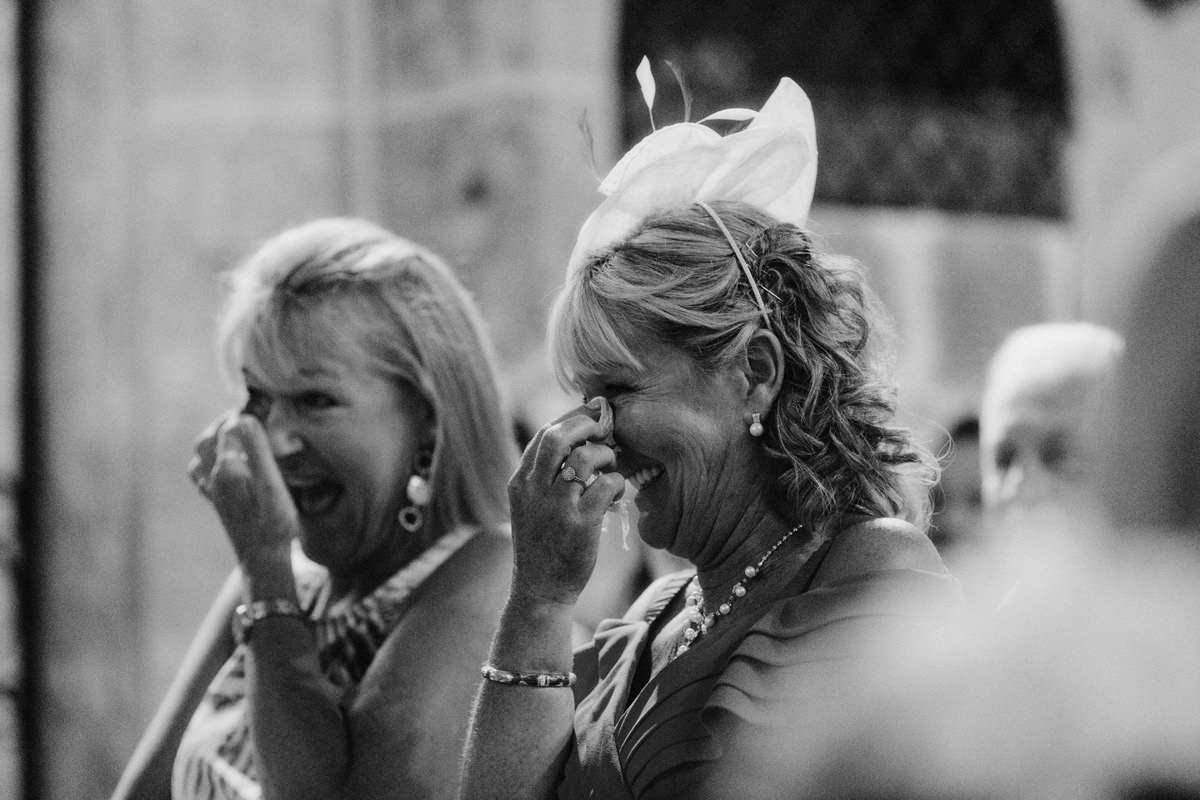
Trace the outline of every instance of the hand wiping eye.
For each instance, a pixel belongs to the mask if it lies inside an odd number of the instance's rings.
[[[597,420],[601,428],[603,438],[599,440],[604,444],[611,446],[615,445],[612,407],[606,397],[596,395],[587,401],[587,406],[598,411],[599,415]]]

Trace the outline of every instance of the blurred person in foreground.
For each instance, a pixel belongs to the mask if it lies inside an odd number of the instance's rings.
[[[969,594],[978,595],[985,606],[1003,602],[1014,589],[1021,560],[1042,560],[1058,540],[1051,533],[1075,522],[1083,514],[1094,513],[1101,501],[1095,489],[1096,472],[1108,430],[1099,424],[1104,403],[1110,399],[1124,347],[1121,336],[1110,328],[1087,322],[1049,322],[1017,328],[1006,337],[989,361],[980,408],[980,469],[986,529],[985,543],[973,563],[963,563],[961,575]]]
[[[510,483],[514,540],[514,581],[481,686],[465,759],[465,798],[702,797],[777,797],[777,782],[806,757],[799,741],[784,755],[762,746],[798,718],[818,734],[856,688],[856,675],[893,639],[920,636],[959,604],[958,589],[927,537],[928,491],[936,466],[893,421],[893,386],[879,373],[877,316],[857,266],[819,251],[805,229],[815,176],[815,137],[809,100],[797,85],[785,78],[746,128],[723,137],[704,124],[682,123],[658,129],[625,155],[600,186],[606,198],[583,225],[548,330],[561,381],[590,400],[537,431]],[[647,542],[695,565],[654,582],[621,619],[600,623],[591,642],[572,654],[571,631],[574,605],[590,579],[605,512],[621,499],[627,482],[636,489],[637,532]]]
[[[442,261],[426,250],[365,221],[335,217],[300,225],[267,241],[231,275],[231,292],[218,329],[224,365],[250,398],[244,409],[222,414],[198,441],[189,475],[216,510],[237,555],[238,568],[227,582],[116,791],[115,798],[314,798],[453,797],[457,793],[458,757],[478,673],[505,597],[512,561],[504,484],[516,460],[510,423],[501,406],[488,344],[472,300]]]
[[[992,618],[992,625],[961,629],[959,636],[908,651],[891,669],[891,688],[863,698],[839,745],[830,749],[808,784],[815,796],[831,798],[943,798],[957,800],[1200,800],[1200,470],[1200,213],[1159,241],[1132,227],[1124,230],[1149,264],[1148,276],[1132,291],[1122,330],[1125,348],[1109,400],[1083,422],[1109,434],[1090,471],[1091,490],[1100,503],[1067,516],[1041,517],[1030,531],[1058,542],[1022,563],[1020,600]],[[1178,176],[1193,183],[1194,171]]]

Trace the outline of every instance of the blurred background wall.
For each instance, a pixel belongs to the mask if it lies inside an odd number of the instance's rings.
[[[667,59],[687,78],[696,118],[725,105],[758,106],[783,73],[807,88],[816,110],[822,163],[812,224],[829,247],[861,258],[896,320],[901,398],[914,425],[930,433],[973,409],[984,359],[1011,326],[1045,319],[1110,317],[1140,264],[1111,241],[1131,189],[1200,133],[1200,4],[1186,0],[910,0],[769,0],[697,4],[664,0],[259,0],[254,3],[60,0],[0,4],[0,93],[13,111],[1,130],[0,229],[0,561],[7,566],[0,596],[0,797],[104,798],[113,786],[232,558],[219,526],[183,475],[193,437],[233,397],[217,380],[211,342],[222,272],[261,239],[292,223],[330,213],[368,216],[447,255],[479,300],[497,341],[515,412],[538,424],[563,402],[541,361],[543,316],[579,223],[594,204],[596,182],[579,122],[584,112],[598,172],[650,127],[631,74],[643,52],[653,58],[659,83],[658,125],[683,118]]]

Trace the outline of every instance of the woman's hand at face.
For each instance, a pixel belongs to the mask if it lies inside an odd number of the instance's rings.
[[[624,477],[614,469],[616,457],[612,444],[612,415],[603,398],[595,398],[586,405],[578,407],[536,432],[508,485],[514,542],[514,590],[557,603],[574,604],[590,577],[596,561],[598,541],[605,513],[624,491]]]
[[[290,564],[290,548],[297,531],[296,510],[273,458],[265,432],[260,422],[253,416],[230,412],[216,419],[197,440],[189,469],[191,479],[216,509],[240,563],[249,571],[257,564],[269,562]]]

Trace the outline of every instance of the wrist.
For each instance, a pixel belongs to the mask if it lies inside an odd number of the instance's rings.
[[[235,610],[232,624],[235,641],[239,644],[245,644],[249,642],[251,634],[255,626],[270,618],[290,618],[298,621],[308,627],[309,621],[307,614],[292,599],[272,598],[267,600],[255,600],[238,605]]]
[[[246,602],[267,601],[278,599],[294,602],[298,601],[295,579],[289,566],[286,571],[277,569],[266,570],[243,563],[242,567],[243,579],[243,597]]]
[[[555,601],[534,594],[513,590],[502,613],[499,629],[493,641],[490,663],[506,670],[537,672],[568,672],[572,666],[574,604]]]
[[[509,609],[521,614],[532,617],[554,616],[560,614],[573,615],[580,593],[558,590],[548,591],[543,588],[532,586],[527,582],[523,582],[518,578],[514,578],[507,605]]]
[[[245,595],[248,600],[266,600],[274,598],[296,599],[295,579],[293,574],[290,548],[261,548],[240,554],[239,564],[243,577]]]

